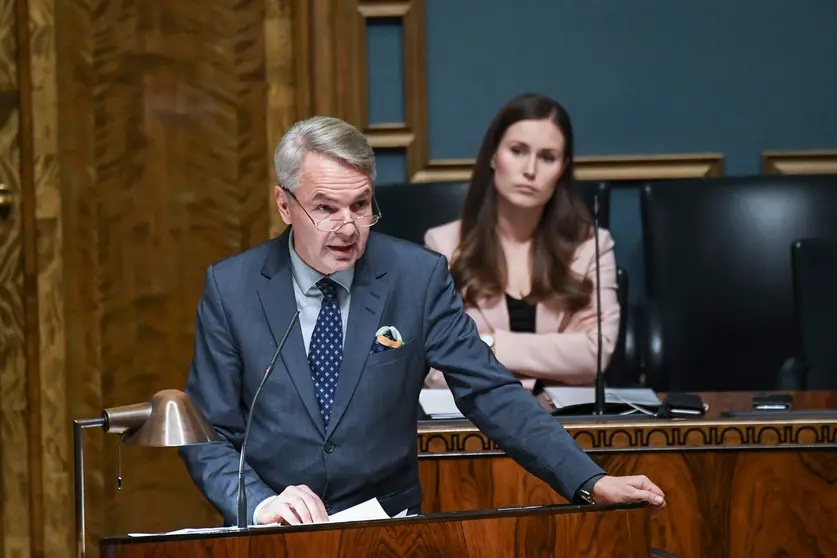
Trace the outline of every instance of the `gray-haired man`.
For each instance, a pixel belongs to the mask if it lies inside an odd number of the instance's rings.
[[[276,202],[288,229],[281,236],[209,267],[198,311],[195,354],[186,390],[227,442],[186,448],[180,452],[195,483],[231,525],[236,522],[239,452],[247,413],[271,356],[296,312],[300,313],[254,414],[245,471],[249,521],[256,523],[326,521],[327,515],[376,497],[389,515],[419,512],[421,500],[416,442],[418,396],[430,366],[443,371],[462,413],[524,467],[570,500],[578,500],[582,493],[601,503],[646,500],[659,507],[664,506],[663,492],[645,477],[608,477],[498,361],[478,333],[454,288],[445,258],[422,247],[369,231],[380,217],[374,202],[375,159],[367,140],[354,127],[337,119],[318,117],[295,124],[278,145],[275,156],[277,175]],[[383,327],[390,335],[378,338]]]

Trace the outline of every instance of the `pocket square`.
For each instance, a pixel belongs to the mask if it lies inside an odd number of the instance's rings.
[[[400,347],[404,344],[400,333],[394,326],[383,326],[376,332],[376,336],[371,348],[370,354],[373,354],[388,350],[396,349]]]

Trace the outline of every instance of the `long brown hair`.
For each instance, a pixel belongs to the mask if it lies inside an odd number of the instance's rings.
[[[574,312],[584,308],[589,302],[593,286],[591,280],[572,274],[570,267],[576,248],[592,235],[592,217],[577,193],[574,177],[572,125],[567,111],[555,100],[539,94],[525,94],[510,101],[494,118],[484,137],[474,168],[461,217],[460,240],[451,270],[455,285],[467,304],[474,305],[479,298],[503,295],[506,285],[506,264],[497,229],[497,194],[494,183],[491,161],[507,129],[518,121],[550,119],[561,131],[565,140],[564,169],[553,195],[547,203],[532,240],[532,289],[526,300],[532,304],[542,302]]]

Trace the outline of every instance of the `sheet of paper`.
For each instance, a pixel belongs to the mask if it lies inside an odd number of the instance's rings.
[[[329,516],[329,522],[339,523],[340,522],[362,521],[390,519],[390,517],[381,506],[376,497],[342,511]],[[142,537],[166,535],[189,534],[222,532],[236,530],[236,527],[207,527],[205,528],[188,528],[162,533],[129,533],[128,537]],[[279,522],[265,525],[249,526],[249,528],[256,528],[275,527],[280,526]]]
[[[463,414],[457,409],[451,390],[446,389],[422,389],[420,395],[419,402],[422,408],[427,415],[434,419],[444,419],[463,418]]]
[[[605,393],[605,399],[607,403],[615,404],[622,403],[631,404],[643,407],[657,408],[661,403],[655,392],[649,388],[606,388]],[[548,387],[544,388],[550,398],[558,409],[582,405],[593,404],[595,400],[594,387],[561,387]]]
[[[347,509],[329,516],[329,522],[338,522],[363,521],[385,519],[391,519],[381,506],[376,497],[372,499]]]
[[[219,532],[223,532],[235,530],[235,527],[208,527],[204,528],[186,528],[168,532],[160,533],[128,533],[128,537],[142,537],[167,535],[190,534],[196,534],[200,533],[207,534]]]
[[[381,506],[376,497],[362,503],[331,515],[329,515],[328,522],[337,522],[362,521],[384,519],[390,519]],[[269,524],[257,525],[250,526],[251,529],[256,528],[274,527],[286,525],[278,523],[273,523]],[[317,524],[323,522],[313,522]]]

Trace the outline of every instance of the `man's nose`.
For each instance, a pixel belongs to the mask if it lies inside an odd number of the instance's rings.
[[[344,223],[336,233],[342,236],[346,237],[350,237],[355,235],[358,230],[352,214],[347,216],[341,216],[341,219]]]

